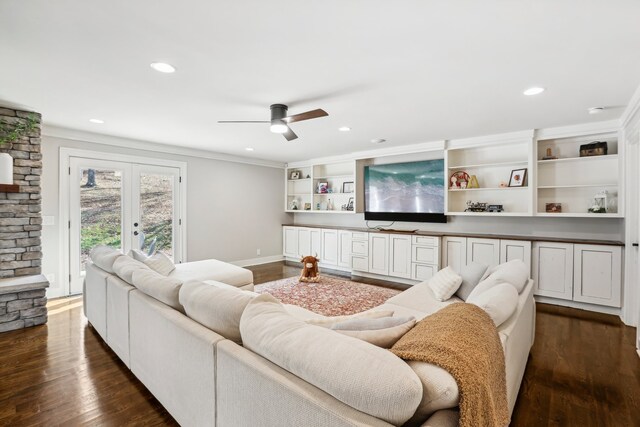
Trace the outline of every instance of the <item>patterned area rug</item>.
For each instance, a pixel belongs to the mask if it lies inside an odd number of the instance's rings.
[[[321,276],[319,283],[304,283],[298,282],[298,276],[254,286],[256,293],[269,293],[283,303],[296,305],[322,315],[329,316],[347,315],[361,312],[380,305],[390,298],[396,295],[402,291],[351,281],[346,279],[328,276]]]

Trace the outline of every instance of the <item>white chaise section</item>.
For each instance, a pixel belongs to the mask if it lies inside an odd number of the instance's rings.
[[[191,280],[196,280],[201,281],[212,280],[220,282],[246,290],[253,290],[253,273],[249,270],[221,261],[211,259],[178,264],[176,264],[175,269],[167,276],[179,279],[183,282]]]
[[[88,260],[85,265],[86,272],[83,299],[83,303],[86,315],[91,325],[106,342],[107,340],[107,321],[106,317],[107,297],[107,278],[112,275],[99,268]]]

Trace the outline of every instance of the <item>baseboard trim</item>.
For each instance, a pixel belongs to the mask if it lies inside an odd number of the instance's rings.
[[[609,307],[572,301],[558,299],[549,297],[541,296],[534,296],[536,302],[567,307],[585,310],[588,311],[601,313],[615,315],[621,318],[621,309],[619,308]]]
[[[250,259],[241,260],[235,261],[229,263],[240,267],[244,267],[258,265],[266,264],[276,262],[283,261],[284,257],[281,255],[276,255],[272,256],[269,256]]]

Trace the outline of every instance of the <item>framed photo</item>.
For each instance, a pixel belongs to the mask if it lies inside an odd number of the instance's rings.
[[[290,179],[293,180],[301,179],[300,178],[300,171],[291,171],[290,175]]]
[[[311,203],[304,203],[304,210],[306,211],[310,211],[311,209]]]
[[[318,182],[318,194],[324,194],[328,193],[328,183],[324,182],[320,182],[319,184]]]
[[[548,213],[561,213],[562,211],[562,207],[561,203],[546,203],[545,206],[545,211]]]
[[[354,182],[344,182],[342,186],[342,193],[354,193]]]
[[[525,185],[527,169],[523,168],[524,169],[517,169],[512,171],[511,174],[508,186],[511,187],[522,187]]]

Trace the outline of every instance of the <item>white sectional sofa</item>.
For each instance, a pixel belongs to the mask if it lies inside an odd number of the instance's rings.
[[[365,369],[360,378],[331,378],[334,369],[322,371],[322,381],[305,381],[306,374],[288,372],[283,361],[260,356],[269,352],[252,351],[238,342],[240,318],[245,324],[247,309],[237,308],[220,296],[219,304],[214,289],[219,289],[232,296],[241,295],[255,305],[251,272],[219,261],[201,261],[192,266],[188,262],[172,273],[172,278],[184,277],[206,281],[206,287],[193,281],[181,287],[174,308],[150,295],[135,286],[121,279],[108,264],[88,264],[85,294],[86,314],[91,324],[113,350],[182,426],[381,426],[400,425],[409,420],[408,425],[441,426],[456,425],[455,411],[459,399],[456,381],[442,369],[430,365],[426,379],[406,368],[406,363],[386,350],[318,326],[309,325],[304,334],[312,343],[330,336],[332,352],[347,360],[358,351],[371,352],[372,358],[383,356],[397,369],[402,364],[412,402],[403,414],[390,418],[366,409],[360,411],[344,391],[356,401],[368,401],[373,394],[382,401],[392,404],[397,397],[385,387],[364,389],[355,384],[375,384],[380,372]],[[533,283],[530,279],[518,297],[517,310],[498,329],[505,353],[509,411],[513,410],[534,336],[535,308],[532,291]],[[460,299],[455,297],[443,302],[437,301],[426,282],[414,286],[373,310],[393,310],[396,315],[410,315],[420,319]],[[209,312],[192,313],[191,295],[184,290],[197,285],[206,292],[211,289]],[[294,306],[284,306],[293,323],[325,317]],[[308,361],[295,360],[303,353],[293,350],[286,355],[287,362],[304,366]],[[219,312],[222,325],[210,324],[218,320],[203,321],[203,317]],[[423,415],[409,419],[416,410]],[[367,365],[367,357],[356,362]],[[338,384],[342,391],[337,393],[333,384]],[[231,328],[237,329],[237,334],[226,332]],[[322,360],[323,354],[320,350],[316,356]]]

